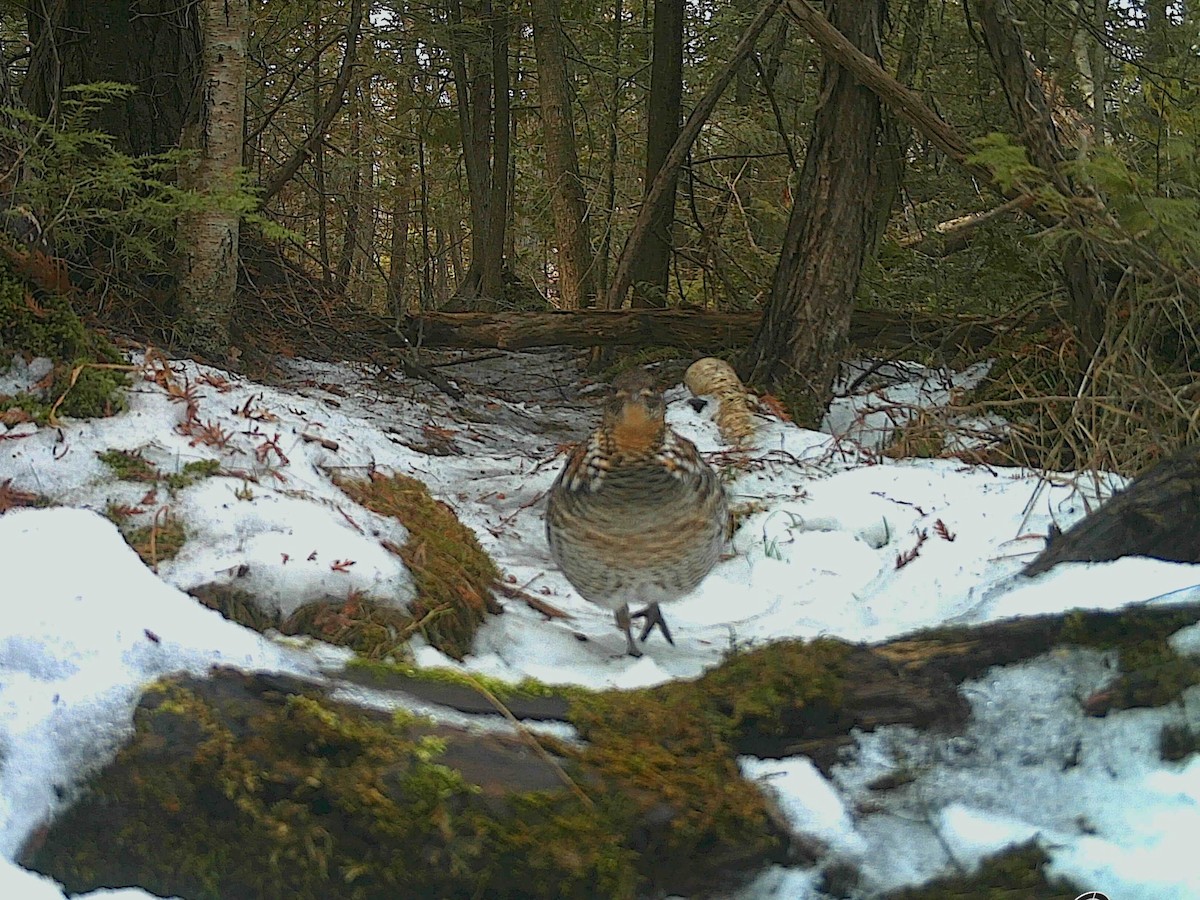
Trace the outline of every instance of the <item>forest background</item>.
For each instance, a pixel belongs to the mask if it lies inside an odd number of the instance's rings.
[[[953,418],[923,415],[899,435],[898,454],[937,454],[960,418],[995,413],[1011,425],[1003,441],[980,458],[1066,469],[1093,465],[1133,474],[1196,435],[1197,301],[1197,22],[1188,3],[972,0],[968,2],[619,0],[602,4],[473,0],[415,3],[332,0],[241,2],[33,0],[0,4],[4,52],[1,132],[7,263],[42,284],[66,290],[90,323],[223,364],[247,367],[273,352],[360,355],[386,349],[421,374],[420,346],[640,345],[638,359],[714,351],[732,360],[751,388],[774,393],[800,422],[819,419],[846,353],[959,364],[981,356],[997,360],[986,385],[957,399]]]

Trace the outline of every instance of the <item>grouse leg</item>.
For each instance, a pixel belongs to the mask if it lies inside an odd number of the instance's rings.
[[[636,644],[633,638],[631,630],[631,617],[628,604],[623,604],[620,608],[615,611],[615,617],[618,627],[622,629],[627,639],[627,655],[635,657],[640,657],[644,654]]]
[[[658,603],[651,603],[645,608],[631,615],[631,618],[643,618],[645,622],[639,639],[644,643],[656,625],[660,630],[668,643],[674,646],[674,641]]]

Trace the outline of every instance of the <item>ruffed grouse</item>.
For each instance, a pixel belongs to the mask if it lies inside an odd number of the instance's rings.
[[[604,409],[602,422],[586,442],[574,449],[549,494],[546,518],[547,541],[555,561],[581,596],[592,603],[615,610],[616,623],[626,634],[628,655],[642,656],[630,630],[631,618],[645,618],[642,642],[657,624],[670,644],[674,643],[658,604],[682,598],[694,590],[716,565],[728,536],[730,521],[726,496],[718,476],[699,455],[694,445],[665,426],[665,401],[647,373],[639,369],[619,377]],[[631,616],[629,604],[644,603],[646,607]]]

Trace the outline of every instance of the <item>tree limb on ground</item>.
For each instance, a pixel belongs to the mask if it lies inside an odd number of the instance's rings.
[[[464,313],[428,312],[410,317],[406,333],[412,345],[433,348],[520,350],[548,346],[595,347],[662,345],[700,351],[746,346],[762,317],[756,312],[722,312],[671,309],[665,310],[583,310],[540,312]],[[982,349],[1019,322],[989,317],[941,316],[925,313],[857,309],[853,314],[849,339],[856,347],[893,350],[916,346],[945,348],[949,353],[963,348],[974,351]],[[401,340],[396,334],[380,332],[379,337],[394,345]]]

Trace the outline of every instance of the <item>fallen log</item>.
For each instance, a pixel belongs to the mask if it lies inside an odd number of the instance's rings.
[[[1200,618],[1200,605],[1035,616],[972,627],[941,627],[870,647],[835,640],[787,641],[734,655],[703,677],[636,691],[568,692],[530,705],[519,690],[430,676],[425,684],[407,668],[360,664],[356,683],[370,683],[375,697],[391,696],[400,713],[360,707],[332,696],[341,679],[321,684],[283,675],[216,670],[209,677],[173,676],[148,690],[135,713],[135,734],[111,763],[93,775],[72,806],[33,836],[19,860],[79,893],[105,886],[140,885],[161,896],[325,898],[339,896],[384,900],[404,896],[567,898],[724,895],[766,866],[803,853],[757,785],[745,779],[736,762],[741,753],[774,758],[806,753],[827,773],[859,732],[896,724],[953,735],[967,724],[971,708],[958,686],[994,666],[1016,663],[1068,644],[1118,652],[1114,683],[1080,709],[1095,716],[1114,708],[1167,704],[1200,678],[1200,666],[1173,653],[1166,638]],[[475,713],[500,705],[512,716],[561,716],[574,725],[581,741],[568,743],[511,729],[461,727],[403,713],[413,696]]]
[[[754,333],[761,315],[757,312],[721,312],[673,309],[669,310],[566,311],[477,313],[426,312],[410,317],[405,335],[412,344],[431,348],[520,350],[546,346],[595,347],[662,345],[701,352],[746,345]],[[853,346],[884,350],[895,350],[914,345],[978,351],[989,344],[1009,327],[1000,319],[966,316],[938,316],[924,313],[858,310],[853,315],[849,337]]]
[[[1053,535],[1044,551],[1023,570],[1025,575],[1037,575],[1064,561],[1110,561],[1129,555],[1144,556],[1177,562],[1200,563],[1200,464],[1200,445],[1184,448],[1135,478],[1126,488],[1064,533]]]

